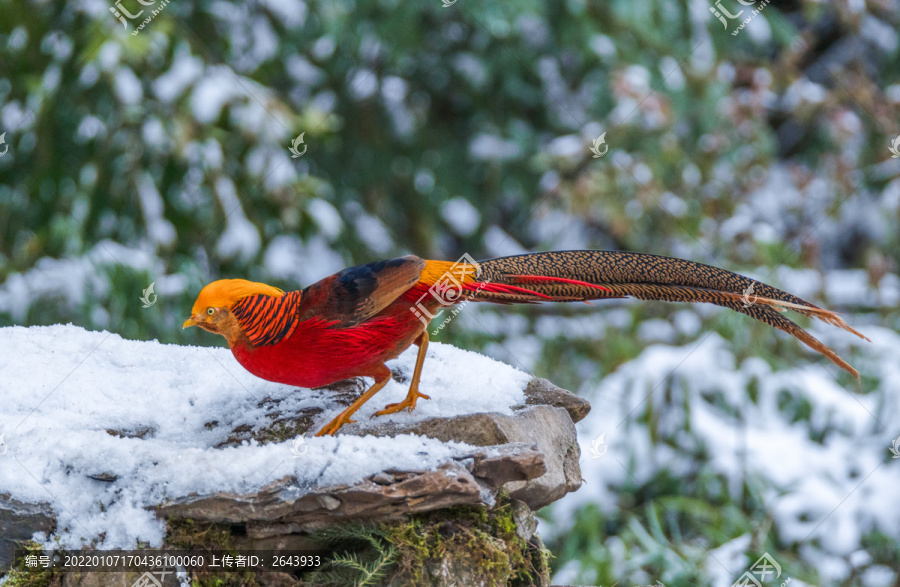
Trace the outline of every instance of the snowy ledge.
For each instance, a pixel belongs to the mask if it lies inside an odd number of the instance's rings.
[[[329,389],[308,390],[262,381],[242,369],[227,349],[183,346],[125,340],[115,334],[61,326],[0,328],[0,374],[6,383],[0,390],[0,432],[3,442],[0,459],[0,526],[12,529],[0,542],[0,559],[13,539],[34,538],[66,548],[134,548],[140,541],[156,547],[163,543],[166,517],[188,517],[210,521],[247,524],[249,533],[264,536],[301,531],[341,519],[383,519],[462,503],[491,505],[499,488],[533,509],[554,501],[580,485],[579,452],[573,423],[588,413],[587,402],[530,375],[483,356],[439,343],[430,344],[420,389],[433,399],[420,402],[415,412],[372,419],[375,410],[404,398],[409,384],[392,381],[358,413],[357,422],[335,437],[310,437],[364,389],[369,380],[348,380]],[[414,365],[415,348],[388,364],[398,380],[408,379]]]

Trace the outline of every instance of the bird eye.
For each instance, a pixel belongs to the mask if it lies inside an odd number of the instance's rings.
[[[213,315],[215,313],[215,309],[213,308],[208,308],[207,312],[209,315]]]

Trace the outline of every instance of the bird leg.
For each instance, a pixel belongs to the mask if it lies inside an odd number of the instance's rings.
[[[415,341],[419,348],[415,367],[411,383],[407,397],[402,402],[389,404],[383,409],[377,412],[376,416],[391,414],[402,410],[407,409],[411,412],[415,407],[418,398],[431,399],[428,395],[423,394],[418,391],[418,386],[421,373],[426,354],[429,339],[427,331],[423,331],[421,335]]]
[[[392,375],[390,370],[383,364],[374,376],[375,378],[375,384],[330,422],[317,432],[315,436],[334,435],[343,425],[355,422],[349,418],[364,404],[390,381]]]

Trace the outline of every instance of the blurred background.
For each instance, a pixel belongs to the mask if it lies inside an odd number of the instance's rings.
[[[468,307],[436,340],[474,349],[548,379],[591,400],[593,413],[579,425],[585,486],[539,514],[559,583],[731,586],[765,552],[781,566],[767,584],[900,586],[900,463],[890,450],[900,431],[900,278],[900,157],[900,73],[898,0],[794,1],[629,0],[544,2],[251,0],[246,2],[166,0],[7,0],[0,10],[0,326],[72,323],[130,338],[179,344],[222,345],[221,339],[180,327],[202,285],[217,278],[242,277],[296,290],[349,265],[406,254],[449,260],[568,248],[621,249],[684,257],[741,272],[843,313],[847,322],[873,340],[869,344],[839,330],[799,321],[861,371],[861,384],[783,333],[722,308],[621,300],[586,305],[515,308]],[[158,302],[145,309],[140,299],[152,282]]]

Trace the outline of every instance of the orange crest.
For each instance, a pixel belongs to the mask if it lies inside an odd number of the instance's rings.
[[[229,308],[235,303],[248,296],[260,294],[276,297],[284,295],[282,290],[266,284],[242,279],[225,279],[212,282],[203,288],[199,294],[192,309],[192,314],[197,314],[210,307]]]

